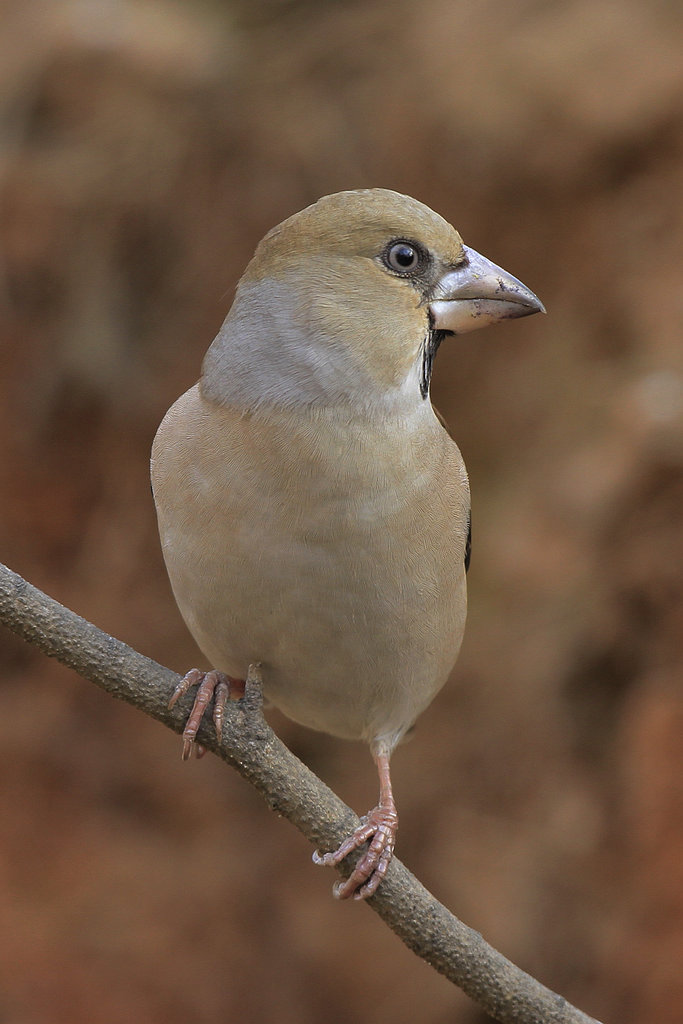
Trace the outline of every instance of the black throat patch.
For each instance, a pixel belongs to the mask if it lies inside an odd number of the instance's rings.
[[[423,399],[428,398],[434,359],[437,351],[447,332],[430,328],[423,343],[420,373],[420,391]]]

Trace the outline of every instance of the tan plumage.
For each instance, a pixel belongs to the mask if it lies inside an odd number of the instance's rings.
[[[452,227],[422,204],[387,190],[373,189],[328,196],[278,226],[262,240],[240,283],[234,305],[204,361],[201,381],[173,405],[153,442],[152,477],[164,555],[178,605],[195,639],[214,667],[234,679],[243,679],[250,663],[261,662],[266,697],[297,722],[343,737],[368,741],[378,762],[383,792],[364,829],[319,862],[336,863],[370,837],[370,851],[337,895],[363,897],[374,892],[390,861],[397,824],[387,769],[392,749],[445,682],[461,645],[466,613],[465,556],[469,516],[469,487],[460,453],[434,413],[427,393],[433,355],[443,334],[543,309],[526,287],[467,248]]]

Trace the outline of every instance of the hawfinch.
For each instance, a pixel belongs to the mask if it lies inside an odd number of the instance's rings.
[[[161,424],[152,449],[152,480],[164,557],[177,603],[187,625],[214,671],[190,670],[174,695],[173,702],[197,682],[197,696],[185,730],[183,756],[189,757],[203,712],[212,699],[218,732],[226,699],[240,695],[249,664],[260,663],[265,697],[295,721],[335,736],[368,742],[379,772],[380,802],[336,851],[313,855],[317,864],[336,865],[367,841],[367,849],[348,879],[336,885],[337,897],[363,899],[375,892],[392,858],[398,821],[388,769],[392,751],[446,681],[459,652],[466,618],[466,570],[469,557],[470,493],[462,455],[432,407],[429,392],[434,357],[442,340],[495,322],[543,311],[541,301],[522,283],[467,246],[450,224],[419,201],[382,188],[329,194],[271,230],[260,243],[237,288],[234,304],[204,359],[200,381],[175,402]]]

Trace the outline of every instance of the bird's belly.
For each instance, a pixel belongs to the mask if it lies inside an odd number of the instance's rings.
[[[213,667],[243,678],[251,662],[262,663],[265,695],[291,718],[313,728],[351,739],[399,738],[444,684],[460,648],[466,610],[464,562],[469,496],[461,455],[429,411],[412,433],[380,423],[375,429],[349,421],[311,419],[302,425],[283,414],[262,420],[208,405],[195,386],[172,407],[158,431],[153,450],[152,477],[164,555],[177,603],[193,636]]]
[[[211,509],[197,501],[191,527],[187,520],[167,525],[163,536],[166,561],[178,604],[194,637],[213,665],[231,675],[243,677],[250,662],[262,662],[265,695],[289,717],[310,727],[344,737],[371,740],[380,736],[401,736],[444,683],[458,653],[464,627],[465,589],[461,539],[452,523],[453,536],[442,535],[438,551],[432,550],[421,532],[418,508],[412,517],[401,505],[401,529],[397,528],[395,511],[383,514],[379,498],[373,513],[356,508],[343,514],[313,494],[310,505],[300,493],[298,509],[284,509],[279,501],[254,508],[231,507],[229,499]]]

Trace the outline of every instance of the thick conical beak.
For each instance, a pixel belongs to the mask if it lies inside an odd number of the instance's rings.
[[[459,334],[467,332],[501,320],[525,316],[545,311],[543,304],[524,284],[471,248],[464,246],[466,262],[445,274],[437,285],[437,296],[429,305],[434,329]]]

